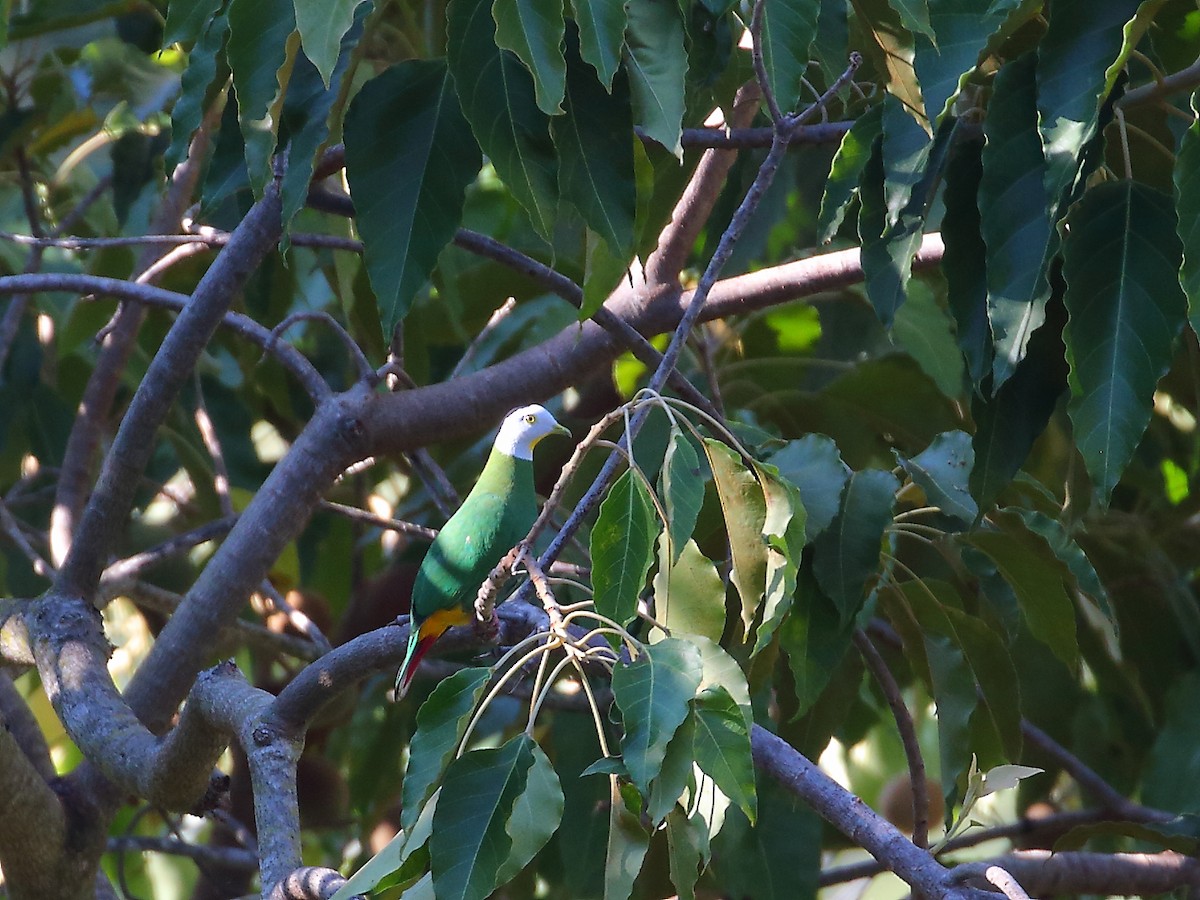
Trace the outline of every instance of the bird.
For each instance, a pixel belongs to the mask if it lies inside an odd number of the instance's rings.
[[[398,701],[407,693],[419,662],[433,644],[448,628],[469,623],[474,618],[474,603],[480,587],[503,556],[526,536],[537,515],[532,462],[534,446],[549,434],[570,434],[544,406],[533,404],[514,409],[505,416],[486,463],[474,487],[434,540],[416,574],[412,592],[409,640],[405,657],[396,675],[395,697]]]

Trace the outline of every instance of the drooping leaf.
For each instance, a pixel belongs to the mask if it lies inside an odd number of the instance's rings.
[[[650,836],[641,823],[636,807],[640,805],[636,790],[630,784],[619,788],[616,776],[610,776],[609,830],[604,878],[604,900],[628,900],[648,849]],[[630,802],[635,805],[635,810],[629,807]]]
[[[590,229],[603,236],[622,273],[632,253],[636,200],[631,108],[628,81],[624,73],[615,78],[608,93],[579,56],[578,43],[573,27],[568,34],[565,105],[564,114],[551,119],[551,130],[559,157],[559,186],[563,198],[575,206]],[[620,135],[629,135],[629,140],[619,140]]]
[[[814,558],[814,573],[821,588],[839,610],[843,623],[852,620],[864,599],[867,582],[878,573],[882,539],[885,528],[891,523],[895,495],[901,485],[890,472],[870,469],[854,473],[850,478],[843,495],[841,509],[829,528],[813,542]]]
[[[718,493],[729,539],[732,562],[732,580],[742,600],[742,621],[747,632],[754,620],[766,587],[767,547],[762,533],[766,517],[766,506],[763,490],[751,471],[745,467],[737,453],[719,441],[706,439],[704,445]]]
[[[798,487],[783,479],[777,468],[769,464],[760,464],[756,467],[766,500],[766,515],[763,531],[767,544],[767,566],[762,615],[757,631],[752,655],[756,655],[768,645],[776,629],[791,607],[796,591],[798,571],[804,546],[807,515]]]
[[[956,323],[956,340],[966,362],[966,372],[976,389],[992,365],[991,337],[987,313],[986,246],[982,238],[982,220],[977,201],[977,196],[982,174],[981,153],[982,144],[978,141],[962,141],[952,152],[947,165],[943,195],[944,208],[942,234],[945,247],[942,267],[947,283],[947,303]]]
[[[389,337],[408,311],[415,295],[428,279],[442,250],[452,239],[460,223],[466,188],[480,169],[481,156],[461,111],[447,66],[441,60],[410,60],[391,68],[363,86],[346,113],[345,132],[347,178],[355,204],[357,222],[364,241],[366,266],[377,297],[384,335]]]
[[[931,135],[907,113],[900,102],[890,95],[882,102],[881,123],[882,140],[881,147],[884,174],[883,191],[886,214],[884,231],[894,228],[912,197],[914,188],[923,180],[933,145]]]
[[[1190,319],[1194,330],[1200,333],[1200,120],[1190,126],[1180,140],[1174,172],[1175,195],[1179,235],[1184,249],[1180,280],[1188,299]],[[1200,91],[1192,95],[1191,108],[1200,114]]]
[[[936,45],[939,41],[932,27],[929,3],[925,0],[889,0],[890,4],[898,15],[905,28],[914,33],[923,35],[932,43]]]
[[[677,560],[671,561],[665,553],[666,543],[661,535],[659,541],[659,566],[653,580],[656,619],[674,634],[700,635],[719,642],[724,630],[726,616],[725,585],[717,571],[715,564],[704,555],[693,540],[687,539]]]
[[[356,10],[366,0],[294,0],[296,28],[299,32],[305,55],[317,69],[326,87],[331,87],[331,77],[342,51],[342,40],[354,23]]]
[[[1055,202],[1073,178],[1083,146],[1095,133],[1102,99],[1111,89],[1136,39],[1128,41],[1123,29],[1137,11],[1139,0],[1063,0],[1052,9],[1048,30],[1038,45],[1037,82],[1037,103],[1040,127],[1047,165],[1045,180],[1047,196]]]
[[[630,621],[636,614],[638,597],[645,583],[647,573],[653,560],[653,550],[656,531],[655,511],[647,488],[632,470],[628,470],[618,478],[601,506],[596,524],[592,530],[590,544],[592,564],[594,596],[597,611],[622,623]]]
[[[429,844],[432,876],[437,897],[447,900],[486,900],[501,883],[499,875],[507,867],[514,841],[508,830],[517,800],[524,791],[534,762],[533,749],[536,745],[528,735],[521,733],[498,748],[471,751],[456,759],[448,767],[434,815],[433,828]]]
[[[1196,752],[1200,720],[1194,713],[1194,699],[1200,689],[1200,676],[1192,672],[1183,676],[1167,696],[1164,723],[1150,752],[1146,767],[1144,790],[1145,802],[1155,804],[1157,808],[1186,813],[1200,812],[1200,756]]]
[[[881,131],[882,104],[876,104],[862,114],[845,134],[833,159],[829,176],[826,181],[817,221],[818,241],[826,244],[836,233],[853,196],[858,192],[863,171],[867,164]]]
[[[695,731],[693,744],[696,764],[753,823],[757,815],[757,797],[748,725],[738,705],[724,688],[717,686],[701,692],[694,702]]]
[[[188,66],[181,78],[180,94],[172,111],[172,141],[164,157],[164,163],[169,173],[184,159],[192,136],[201,123],[204,113],[204,101],[220,71],[227,77],[228,69],[220,56],[228,35],[229,23],[227,15],[219,14],[208,21],[188,56]]]
[[[858,230],[861,243],[860,254],[866,293],[882,324],[889,328],[896,312],[906,299],[907,285],[911,276],[911,262],[921,241],[921,219],[907,215],[892,228],[887,225],[887,211],[884,193],[885,175],[882,153],[877,150],[871,156],[863,172],[859,191],[860,203]]]
[[[671,544],[673,561],[678,558],[694,530],[704,498],[705,482],[699,460],[691,442],[680,430],[673,428],[660,472],[660,493],[668,518],[668,532]]]
[[[820,6],[818,0],[777,0],[764,6],[762,29],[762,56],[768,79],[780,108],[785,113],[796,110],[801,93],[801,82],[810,59],[809,48],[815,36]]]
[[[993,393],[1012,375],[1025,353],[1030,336],[1045,320],[1046,303],[1050,294],[1049,265],[1060,245],[1045,185],[1046,167],[1038,131],[1038,110],[1036,104],[1036,55],[1031,52],[1004,66],[998,74],[985,125],[987,143],[983,151],[983,173],[979,189],[980,229],[987,248],[988,314],[994,338]]]
[[[348,900],[371,891],[384,882],[392,883],[394,873],[406,868],[405,864],[411,859],[420,858],[415,856],[416,852],[426,845],[432,831],[433,815],[436,808],[437,796],[436,792],[423,807],[417,820],[410,828],[401,831],[381,850],[348,879],[329,900]]]
[[[796,717],[803,716],[818,700],[850,646],[853,629],[852,623],[843,623],[838,611],[833,604],[819,589],[806,569],[801,571],[801,589],[806,602],[795,607],[777,630],[780,646],[787,655],[798,705]]]
[[[799,488],[806,512],[805,541],[810,544],[832,522],[838,511],[842,492],[851,474],[851,470],[842,460],[836,444],[827,436],[814,433],[792,441],[769,458],[770,463],[775,466],[783,477]]]
[[[454,754],[464,734],[470,717],[491,675],[489,667],[462,669],[439,683],[417,713],[417,729],[412,739],[402,793],[401,827],[407,830],[412,828]]]
[[[686,790],[691,777],[695,760],[694,744],[696,728],[696,717],[694,713],[688,715],[677,729],[667,745],[666,752],[659,773],[652,783],[651,791],[646,799],[645,814],[651,822],[658,826],[675,806]]]
[[[1067,566],[1080,590],[1092,597],[1112,624],[1117,628],[1117,620],[1106,589],[1090,560],[1062,522],[1035,510],[1014,508],[1004,510],[1019,516],[1027,529],[1043,538],[1057,558]]]
[[[695,900],[695,887],[701,867],[706,864],[709,853],[707,827],[698,812],[690,816],[681,809],[673,809],[666,819],[670,877],[680,900]]]
[[[902,23],[899,16],[886,0],[850,0],[860,22],[867,23],[865,29],[870,40],[860,49],[872,57],[878,70],[887,74],[885,86],[888,92],[902,103],[911,116],[928,131],[932,131],[922,98],[920,85],[913,66],[915,48],[913,35]]]
[[[963,361],[958,352],[952,332],[953,322],[926,281],[917,280],[909,282],[905,302],[897,311],[893,321],[891,337],[894,342],[913,358],[946,397],[957,398],[963,393],[964,379]]]
[[[496,25],[495,39],[498,46],[511,51],[523,62],[533,77],[537,105],[546,115],[553,116],[561,113],[567,75],[563,47],[564,29],[563,4],[554,0],[493,0],[492,12]]]
[[[934,123],[946,113],[963,84],[985,50],[989,39],[1004,23],[1009,11],[1004,3],[992,3],[984,10],[976,0],[937,0],[929,6],[926,29],[904,22],[915,35],[914,67],[919,80],[927,114]]]
[[[1187,305],[1178,278],[1182,254],[1171,199],[1141,184],[1129,181],[1099,185],[1089,191],[1071,214],[1070,231],[1065,242],[1063,273],[1067,283],[1065,301],[1070,317],[1064,333],[1071,368],[1070,379],[1072,398],[1068,408],[1079,448],[1101,501],[1106,503],[1150,420],[1154,387],[1170,365],[1173,343],[1185,320]]]
[[[703,668],[699,650],[691,642],[670,638],[648,647],[631,663],[616,667],[612,681],[614,699],[621,712],[624,729],[622,755],[633,782],[645,794],[649,794],[651,781],[657,776],[662,765],[668,743],[689,712],[689,704],[700,684]]]
[[[620,63],[628,17],[627,9],[628,3],[623,0],[596,4],[590,0],[572,0],[572,6],[579,29],[580,39],[580,51],[583,59],[593,66],[600,81],[606,88],[611,89],[614,76]]]
[[[978,509],[968,489],[968,481],[974,461],[970,435],[960,431],[939,434],[926,449],[910,460],[897,453],[897,460],[913,481],[921,487],[930,503],[949,515],[967,524],[973,523],[978,513]]]
[[[930,688],[936,706],[939,762],[942,773],[943,798],[948,801],[946,809],[951,809],[958,794],[957,780],[960,773],[966,772],[971,756],[970,718],[978,702],[976,688],[962,650],[948,636],[933,633],[925,635],[923,643],[932,682]]]
[[[628,24],[626,32],[625,61],[629,76],[635,121],[647,135],[682,160],[682,121],[685,105],[685,79],[687,64],[683,24],[676,0],[627,0]]]
[[[554,766],[538,744],[530,742],[533,761],[528,771],[524,789],[515,801],[506,828],[511,844],[508,857],[496,875],[498,884],[505,884],[513,879],[547,843],[560,824],[564,808],[564,795]]]
[[[1016,593],[1031,633],[1050,648],[1067,666],[1074,668],[1078,659],[1074,606],[1063,582],[1071,576],[1042,537],[1028,530],[1017,516],[1006,513],[993,514],[993,520],[999,526],[996,530],[979,529],[966,536],[966,541],[981,550],[991,558]]]
[[[198,41],[218,15],[222,6],[222,0],[177,0],[168,6],[166,21],[163,34],[163,46],[175,43],[186,43]]]
[[[232,72],[250,184],[256,196],[260,196],[271,177],[271,156],[275,149],[280,110],[297,45],[292,40],[295,27],[295,14],[292,0],[231,0],[228,13],[229,35],[226,54]]]
[[[514,55],[495,46],[495,23],[491,15],[492,0],[452,0],[447,12],[447,59],[461,107],[479,144],[503,181],[528,213],[535,228],[544,238],[552,234],[558,205],[557,164],[546,115],[536,105],[532,76]]]

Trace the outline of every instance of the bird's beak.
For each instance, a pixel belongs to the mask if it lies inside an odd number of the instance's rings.
[[[570,430],[565,426],[560,423],[556,423],[550,434],[557,434],[569,437],[571,436]]]

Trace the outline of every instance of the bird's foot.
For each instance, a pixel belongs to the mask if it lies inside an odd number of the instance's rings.
[[[475,621],[475,631],[483,641],[489,644],[494,644],[498,642],[500,637],[500,621],[493,608],[489,609],[487,614],[477,614]]]

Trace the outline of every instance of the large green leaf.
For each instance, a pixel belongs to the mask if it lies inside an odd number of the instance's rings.
[[[364,85],[349,108],[345,124],[347,179],[355,201],[356,219],[364,241],[366,266],[377,298],[384,334],[389,337],[408,311],[415,295],[428,279],[442,250],[452,239],[461,221],[466,188],[478,173],[482,157],[462,114],[448,69],[441,60],[410,60],[395,66]]]
[[[436,895],[443,900],[485,900],[501,884],[500,873],[507,868],[513,845],[509,827],[517,801],[525,789],[534,761],[533,749],[537,746],[528,735],[521,733],[498,748],[472,751],[453,761],[447,770],[434,815],[433,828],[429,843],[431,867]]]
[[[854,624],[842,622],[838,609],[819,589],[805,567],[801,572],[801,592],[806,601],[794,607],[777,630],[780,646],[787,655],[798,705],[796,717],[804,715],[819,698],[850,646]]]
[[[623,624],[636,616],[638,597],[645,584],[647,573],[653,560],[656,520],[654,506],[648,490],[638,476],[630,469],[618,478],[601,506],[596,524],[592,529],[590,541],[594,598],[597,611]]]
[[[723,634],[726,618],[725,585],[717,571],[715,564],[702,553],[694,541],[689,539],[685,542],[677,559],[673,561],[667,557],[665,536],[659,536],[659,566],[653,580],[655,603],[655,617],[674,634],[701,635],[718,642]]]
[[[1178,278],[1182,255],[1171,198],[1134,181],[1098,185],[1087,193],[1070,215],[1070,230],[1065,242],[1063,272],[1067,285],[1065,301],[1070,317],[1064,333],[1071,368],[1070,379],[1072,398],[1068,408],[1079,448],[1100,499],[1106,503],[1150,420],[1154,388],[1171,363],[1172,345],[1185,320],[1187,305]]]
[[[1008,14],[1005,3],[992,3],[984,10],[976,0],[937,0],[929,6],[925,29],[905,21],[906,26],[915,34],[915,52],[914,65],[929,118],[935,122],[948,111],[959,90],[985,50],[989,37],[1002,26]]]
[[[1164,723],[1151,749],[1147,762],[1143,792],[1144,802],[1154,804],[1156,808],[1187,813],[1200,812],[1200,754],[1196,751],[1200,743],[1200,718],[1195,713],[1195,699],[1200,688],[1200,674],[1191,672],[1183,676],[1167,696]]]
[[[1068,666],[1073,668],[1077,665],[1078,651],[1074,605],[1065,587],[1071,577],[1065,565],[1056,557],[1044,538],[1028,530],[1017,516],[1009,513],[995,513],[991,519],[999,526],[996,530],[979,529],[964,538],[990,557],[1015,591],[1031,633],[1045,644]]]
[[[635,661],[615,668],[612,681],[614,699],[621,712],[624,728],[622,755],[633,782],[644,794],[649,795],[651,781],[656,778],[662,765],[668,743],[689,712],[689,703],[700,685],[703,669],[700,651],[690,642],[677,639],[666,639],[643,650]]]
[[[326,87],[331,87],[331,78],[342,51],[342,40],[354,23],[356,10],[366,0],[294,0],[296,28],[299,32],[305,54],[318,71]]]
[[[701,655],[702,663],[702,675],[699,690],[703,691],[719,686],[728,692],[741,709],[748,723],[754,722],[748,686],[745,674],[730,654],[717,643],[705,637],[690,637],[689,642],[693,644]]]
[[[968,524],[974,521],[979,511],[968,489],[969,478],[974,461],[970,435],[960,431],[940,433],[929,446],[917,456],[907,459],[897,452],[897,461],[915,483],[921,487],[931,505],[937,506],[946,514]]]
[[[886,74],[885,90],[900,101],[919,124],[931,131],[920,87],[913,65],[915,51],[913,34],[902,23],[900,17],[886,0],[851,0],[851,4],[868,38],[859,49],[871,58],[878,71]]]
[[[251,186],[256,196],[260,196],[271,177],[271,157],[275,149],[280,110],[287,84],[290,64],[295,52],[290,40],[295,28],[293,0],[231,0],[228,13],[229,33],[226,55],[233,74],[233,85],[237,100],[240,127],[245,145],[245,157]]]
[[[942,234],[945,247],[942,268],[946,281],[947,304],[956,322],[955,336],[966,363],[966,370],[972,385],[977,387],[991,367],[992,356],[991,339],[987,314],[986,247],[982,237],[982,220],[977,200],[982,174],[981,155],[982,142],[963,141],[953,148],[947,165],[943,195],[944,212],[942,223]]]
[[[495,46],[495,23],[491,15],[491,0],[452,0],[447,13],[447,58],[461,106],[479,144],[505,184],[529,214],[534,227],[545,238],[553,233],[558,204],[557,163],[546,116],[536,105],[532,76],[514,55]]]
[[[457,749],[473,711],[491,675],[489,667],[463,669],[440,682],[417,713],[417,728],[410,745],[408,763],[403,783],[401,825],[406,830],[412,828]]]
[[[628,17],[626,0],[613,0],[613,2],[597,3],[592,0],[572,0],[572,6],[579,29],[581,54],[583,59],[593,66],[601,83],[607,88],[611,89],[614,76],[620,64]]]
[[[842,492],[851,474],[849,467],[843,462],[835,442],[825,435],[813,433],[789,442],[769,458],[770,463],[777,468],[782,476],[799,488],[806,512],[805,527],[805,541],[810,544],[833,520],[839,508]]]
[[[604,900],[628,900],[648,849],[650,836],[640,821],[640,799],[632,785],[619,786],[616,776],[610,776],[609,828],[604,878]]]
[[[695,760],[694,746],[696,729],[696,717],[694,713],[688,715],[677,729],[669,742],[658,774],[652,783],[651,790],[647,798],[644,813],[651,823],[659,825],[684,794],[692,777]]]
[[[671,544],[673,560],[678,558],[693,533],[703,501],[705,489],[705,478],[697,455],[691,442],[678,428],[672,430],[659,477],[660,485],[659,490],[668,519],[667,529]]]
[[[625,52],[626,70],[629,75],[635,120],[649,137],[682,159],[682,120],[685,107],[685,79],[687,64],[683,23],[676,0],[628,0],[628,21]]]
[[[1025,353],[1031,334],[1044,323],[1046,303],[1050,293],[1049,264],[1060,245],[1045,185],[1046,166],[1039,137],[1035,79],[1037,60],[1032,52],[1004,66],[998,74],[985,125],[987,143],[983,151],[983,173],[979,189],[980,227],[987,249],[988,314],[995,344],[992,389],[994,393],[1012,375]]]
[[[533,760],[527,774],[525,788],[515,801],[506,829],[511,841],[508,857],[497,873],[497,883],[502,884],[509,882],[527,865],[549,840],[558,827],[564,810],[564,796],[555,768],[539,745],[529,742]]]
[[[953,321],[928,283],[922,279],[909,282],[906,301],[897,311],[893,322],[891,336],[894,343],[912,357],[946,397],[956,398],[963,394],[964,380],[964,367],[953,333]]]
[[[785,113],[796,109],[801,95],[801,80],[804,76],[810,59],[809,49],[815,36],[820,6],[818,0],[773,0],[764,5],[762,29],[762,56],[768,79],[780,108]]]
[[[222,0],[176,0],[167,7],[167,16],[163,34],[163,46],[178,42],[187,43],[198,41],[220,12],[223,4]]]
[[[695,730],[693,744],[696,765],[715,782],[718,788],[754,823],[757,812],[757,798],[748,724],[737,704],[724,688],[717,686],[701,692],[694,702]]]
[[[829,528],[814,541],[814,573],[821,588],[839,610],[843,622],[847,622],[855,616],[864,599],[867,582],[878,573],[882,539],[885,529],[891,522],[895,496],[900,486],[898,480],[889,472],[871,469],[853,473],[843,495],[841,509]]]
[[[883,195],[886,209],[885,230],[895,227],[913,195],[913,189],[922,181],[933,145],[932,139],[928,132],[911,117],[895,97],[887,95],[882,105],[881,122],[882,141],[881,148],[884,171]]]
[[[219,68],[225,76],[229,70],[220,56],[230,29],[227,15],[221,14],[212,18],[201,33],[188,56],[188,65],[181,77],[180,94],[173,107],[171,124],[172,140],[163,160],[169,172],[184,159],[192,136],[201,123],[204,113],[204,103],[212,84],[217,80]]]
[[[1123,26],[1133,18],[1140,0],[1057,0],[1051,12],[1048,30],[1038,45],[1037,96],[1039,123],[1047,164],[1045,180],[1048,197],[1055,202],[1073,178],[1081,149],[1096,131],[1101,101],[1111,89],[1132,45],[1127,42]]]
[[[830,174],[826,180],[817,221],[818,241],[826,244],[836,234],[851,200],[858,191],[862,173],[870,158],[875,144],[881,132],[882,104],[876,104],[863,113],[853,124],[843,137],[831,164]]]
[[[1179,222],[1178,229],[1183,246],[1183,260],[1180,280],[1188,299],[1190,320],[1194,331],[1200,332],[1200,119],[1187,129],[1180,141],[1174,171],[1176,207]],[[1193,110],[1200,116],[1200,92],[1193,94],[1191,104]]]
[[[743,625],[748,632],[754,620],[766,587],[767,547],[763,532],[766,516],[766,505],[763,490],[751,471],[744,466],[738,454],[721,442],[706,438],[704,444],[717,489],[729,539],[732,564],[731,578],[741,598]]]
[[[537,105],[546,114],[552,116],[562,112],[562,102],[566,86],[567,72],[563,49],[564,27],[563,5],[561,0],[493,0],[492,14],[495,20],[497,45],[516,54],[532,74]]]
[[[1105,587],[1090,560],[1061,521],[1034,510],[1013,507],[1003,511],[1017,515],[1030,531],[1042,537],[1059,560],[1068,567],[1079,589],[1094,599],[1114,627],[1118,627],[1115,612],[1112,607]]]
[[[668,816],[666,822],[670,876],[679,900],[695,900],[695,887],[701,867],[706,864],[709,854],[707,825],[699,814],[689,816],[681,809],[674,809]]]
[[[573,28],[567,39],[567,75],[564,114],[551,119],[551,130],[559,156],[559,186],[563,198],[573,204],[589,227],[603,237],[616,264],[618,278],[627,266],[632,250],[636,204],[631,104],[627,79],[623,73],[612,82],[611,93],[606,92],[580,57]]]
[[[861,244],[860,255],[866,293],[884,327],[890,327],[896,312],[906,299],[907,286],[911,276],[911,261],[921,243],[921,218],[905,215],[893,226],[888,226],[885,193],[885,172],[882,152],[876,150],[863,170],[859,191],[860,203],[858,230]]]

